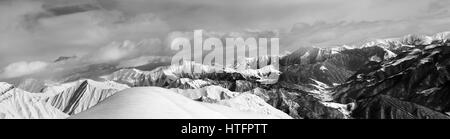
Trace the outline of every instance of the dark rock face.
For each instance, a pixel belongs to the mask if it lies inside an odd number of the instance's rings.
[[[348,102],[352,99],[360,99],[370,97],[379,94],[383,94],[410,101],[439,110],[447,110],[449,102],[445,100],[450,100],[450,95],[447,94],[448,86],[450,77],[448,67],[450,64],[450,48],[446,45],[441,45],[431,49],[416,49],[413,51],[409,51],[400,55],[395,59],[361,71],[352,76],[347,83],[337,87],[335,97],[340,102]]]
[[[336,109],[328,107],[323,104],[316,98],[310,95],[304,94],[292,95],[292,92],[287,92],[283,90],[280,90],[280,97],[282,101],[281,106],[276,108],[282,108],[288,106],[289,106],[289,113],[293,112],[297,114],[299,118],[300,117],[301,117],[305,119],[343,119],[346,117],[341,112]]]
[[[357,102],[357,107],[352,113],[352,117],[359,119],[450,119],[450,117],[444,114],[419,105],[414,103],[402,101],[398,99],[384,95],[378,95],[371,98],[364,99]]]
[[[267,88],[265,89],[261,88],[257,88],[250,92],[264,99],[268,103],[274,107],[288,114],[292,117],[298,119],[344,119],[345,115],[341,112],[334,108],[328,107],[321,103],[321,100],[310,95],[306,92],[300,90],[281,88],[271,87],[273,88]]]
[[[54,63],[62,62],[77,58],[77,56],[62,56],[58,57],[55,61],[54,59]]]
[[[15,87],[12,85],[7,83],[1,82],[0,83],[0,96],[9,91],[13,89]]]
[[[334,48],[325,49],[319,48],[303,48],[290,55],[286,56],[281,59],[281,72],[283,73],[280,78],[281,81],[284,81],[297,84],[307,84],[314,83],[310,80],[313,79],[322,82],[330,86],[343,83],[357,71],[361,69],[365,65],[371,62],[370,58],[374,56],[379,57],[381,61],[386,59],[387,51],[390,51],[376,46],[360,48],[351,49],[343,48],[338,49]]]
[[[450,45],[445,43],[440,44],[435,44],[424,46],[417,46],[413,49],[400,54],[395,58],[391,60],[368,66],[364,69],[360,70],[345,83],[339,86],[334,89],[334,96],[336,101],[342,103],[348,103],[357,100],[366,100],[360,103],[364,105],[364,108],[357,111],[357,117],[368,118],[439,118],[436,113],[444,113],[450,111],[450,93],[449,95],[450,79],[449,69],[450,63]],[[379,113],[361,112],[364,111],[376,111],[380,109],[404,109],[408,112],[417,111],[410,116],[403,114],[397,110],[393,110],[387,113],[392,115],[385,115],[381,117]],[[381,95],[390,97],[380,97]]]

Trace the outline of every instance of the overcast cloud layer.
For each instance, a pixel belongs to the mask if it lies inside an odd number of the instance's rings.
[[[41,68],[46,68],[50,62],[60,56],[79,56],[83,61],[102,62],[135,58],[145,55],[160,55],[166,53],[168,37],[176,32],[190,32],[196,29],[202,29],[212,32],[222,32],[226,33],[252,31],[260,32],[273,31],[278,33],[281,43],[281,50],[294,50],[299,47],[308,46],[317,46],[324,47],[356,43],[367,40],[402,36],[408,34],[431,34],[450,30],[450,1],[446,0],[138,0],[0,0],[0,78],[30,74],[26,69],[37,71]],[[47,7],[53,7],[84,4],[93,2],[98,8],[67,14],[49,11]],[[138,47],[120,47],[124,40],[132,40]]]

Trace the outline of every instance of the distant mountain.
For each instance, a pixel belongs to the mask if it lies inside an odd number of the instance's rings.
[[[71,2],[63,1],[56,1],[50,4],[47,3],[42,6],[42,8],[56,16],[58,16],[72,14],[89,11],[93,10],[97,10],[102,9],[102,6],[95,0],[85,0],[81,1],[69,1]]]
[[[24,91],[31,92],[40,92],[46,87],[47,81],[43,80],[36,79],[32,78],[27,78],[23,79],[17,79],[9,81],[9,82],[17,88],[23,89]]]
[[[55,60],[53,61],[56,63],[65,61],[77,58],[77,56],[61,56],[59,57]]]
[[[367,42],[360,47],[366,47],[377,46],[385,48],[389,50],[394,50],[399,49],[402,47],[412,47],[420,45],[429,45],[433,43],[443,43],[445,40],[450,39],[450,32],[442,32],[431,36],[423,35],[412,34],[408,35],[398,38],[383,39],[379,39],[372,41]]]
[[[115,81],[121,83],[127,84],[131,86],[151,86],[172,87],[176,87],[186,85],[185,81],[190,80],[204,80],[209,83],[218,85],[224,83],[224,87],[233,90],[232,86],[227,86],[225,82],[229,82],[237,80],[245,80],[260,84],[269,84],[277,82],[280,72],[271,66],[264,67],[260,69],[256,69],[235,70],[231,68],[222,68],[199,64],[194,62],[185,62],[181,65],[174,65],[157,68],[151,71],[141,71],[137,69],[122,69],[109,75],[102,76],[103,79]],[[196,68],[201,71],[195,72],[192,70],[187,70],[191,68]]]
[[[374,56],[381,61],[394,57],[395,53],[377,46],[375,47],[353,48],[348,48],[344,47],[340,48],[312,48],[314,47],[307,48],[303,48],[293,53],[282,58],[280,62],[282,66],[280,71],[283,73],[280,80],[285,82],[306,85],[314,82],[312,79],[319,81],[331,86],[345,82],[345,80],[366,64],[373,62]]]
[[[364,99],[360,100],[357,105],[358,105],[356,109],[352,111],[352,116],[356,118],[365,119],[450,119],[448,115],[435,111],[423,106],[413,103],[405,101],[400,100],[389,96],[383,95],[377,95],[377,96]]]
[[[450,82],[449,68],[450,64],[450,44],[447,40],[446,42],[437,42],[427,45],[416,45],[410,49],[399,54],[395,58],[382,62],[365,66],[351,77],[343,84],[334,88],[334,96],[337,102],[344,103],[357,102],[357,106],[366,104],[366,100],[372,98],[383,101],[388,97],[379,97],[382,95],[389,96],[388,101],[394,103],[410,102],[414,104],[408,106],[417,109],[424,109],[417,105],[421,105],[431,110],[426,110],[429,115],[431,111],[443,114],[450,111],[450,98],[447,92],[449,88]],[[388,114],[380,110],[379,113],[373,113],[369,115],[363,115],[368,113],[354,113],[359,118],[369,117],[373,114],[378,115]],[[413,113],[410,111],[403,111],[415,117],[420,117],[424,115],[420,113]],[[373,105],[368,106],[378,107],[385,104]],[[429,116],[436,115],[431,113]],[[402,118],[409,118],[407,117],[399,117]],[[373,108],[366,108],[369,110]]]

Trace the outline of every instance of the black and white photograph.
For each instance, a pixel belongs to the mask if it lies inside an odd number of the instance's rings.
[[[345,119],[349,121],[363,119],[450,119],[450,0],[444,0],[0,0],[0,119],[189,119],[268,120]],[[233,123],[229,126],[195,126],[193,122],[173,128],[183,134],[200,133],[212,136],[217,132],[246,133],[262,133],[278,127],[265,123]]]

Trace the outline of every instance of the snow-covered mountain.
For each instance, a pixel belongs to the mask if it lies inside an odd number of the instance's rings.
[[[381,47],[387,50],[394,51],[404,51],[405,49],[412,48],[416,46],[419,46],[430,45],[434,43],[442,43],[446,40],[450,38],[450,32],[442,32],[431,36],[423,35],[412,34],[397,38],[382,39],[372,40],[374,41],[369,41],[362,45],[361,47],[372,47],[374,46]]]
[[[226,69],[210,66],[204,65],[192,62],[185,62],[181,65],[174,65],[157,68],[151,71],[142,71],[135,69],[122,69],[118,71],[108,75],[102,76],[103,79],[114,81],[121,83],[127,84],[131,86],[145,86],[178,87],[184,85],[186,85],[188,80],[194,81],[202,79],[206,82],[210,82],[210,84],[218,84],[217,82],[223,81],[236,80],[245,80],[263,84],[272,84],[277,82],[280,72],[271,66],[266,66],[259,69],[253,69],[237,70],[229,68],[224,68]],[[199,72],[195,72],[189,69],[192,68],[196,68],[200,70]]]
[[[66,118],[69,116],[58,109],[49,104],[46,99],[48,96],[45,94],[30,93],[17,88],[13,88],[0,95],[0,119],[61,119]]]
[[[8,90],[0,96],[0,103],[2,106],[0,113],[0,115],[6,115],[2,118],[67,118],[63,115],[72,115],[88,109],[102,101],[117,92],[130,87],[125,85],[112,82],[99,82],[91,80],[82,80],[74,82],[49,86],[44,88],[42,92],[28,92],[10,85],[2,85],[2,90]],[[8,89],[3,89],[4,88],[10,88]]]
[[[334,88],[334,96],[337,102],[345,103],[352,102],[356,102],[361,107],[353,114],[359,118],[435,118],[436,115],[441,118],[450,118],[444,114],[450,110],[449,99],[447,94],[450,81],[449,69],[450,43],[447,41],[443,43],[435,43],[428,45],[420,45],[414,46],[412,50],[405,51],[394,58],[386,61],[371,65],[366,66],[349,78],[347,82]],[[376,115],[382,117],[374,117]]]
[[[74,82],[51,86],[48,87],[43,90],[43,93],[51,96],[47,100],[48,103],[66,113],[72,115],[81,112],[90,108],[117,92],[125,89],[130,88],[126,85],[117,83],[108,81],[109,82],[99,82],[87,79],[88,80],[82,80]]]
[[[428,43],[439,43],[438,39],[444,38],[445,35],[434,35],[442,37],[425,37],[414,40],[416,36],[410,34],[396,42],[392,39],[380,40],[366,44],[361,47],[355,47],[347,46],[331,48],[324,48],[304,47],[293,53],[280,57],[280,71],[275,73],[280,73],[280,77],[274,82],[270,84],[264,84],[250,77],[260,78],[262,74],[244,74],[247,72],[232,72],[194,63],[188,63],[181,65],[164,67],[150,71],[142,71],[135,69],[124,69],[109,75],[102,77],[105,79],[111,80],[135,86],[160,86],[166,88],[195,89],[203,89],[209,86],[219,86],[231,92],[242,93],[246,93],[251,92],[261,98],[274,107],[287,113],[295,118],[350,118],[350,111],[356,108],[355,103],[349,102],[340,102],[344,104],[333,102],[334,88],[338,87],[347,82],[347,80],[366,67],[389,61],[397,57],[406,51],[410,51],[417,47],[421,47]],[[271,70],[263,70],[254,65],[255,61],[264,61],[264,59],[249,59],[243,63],[250,65],[250,73],[258,73],[257,70],[262,71],[271,71],[265,73],[273,73]],[[203,71],[199,73],[186,73],[182,70],[190,66],[200,66]],[[426,42],[419,45],[411,43],[415,41],[420,42]],[[198,96],[194,100],[201,100],[205,99]]]
[[[270,57],[249,58],[223,68],[186,61],[180,65],[168,65],[155,68],[129,67],[118,67],[112,64],[98,64],[78,68],[60,76],[58,81],[52,81],[33,79],[18,79],[11,83],[0,83],[0,118],[64,118],[75,115],[71,118],[286,118],[309,119],[394,118],[434,118],[432,119],[449,118],[445,113],[450,113],[448,91],[448,63],[449,50],[448,31],[432,36],[410,35],[400,38],[376,40],[366,43],[360,47],[346,46],[327,48],[303,47],[294,52],[281,56],[273,56],[279,59],[279,69],[272,66],[263,66],[259,64],[272,62]],[[199,69],[199,72],[190,71],[191,68]],[[203,112],[210,113],[211,115],[198,115]],[[169,115],[176,112],[181,115]],[[182,102],[190,105],[181,106]]]
[[[9,84],[10,83],[0,82],[0,95],[4,94],[5,93],[13,88],[13,85]]]

